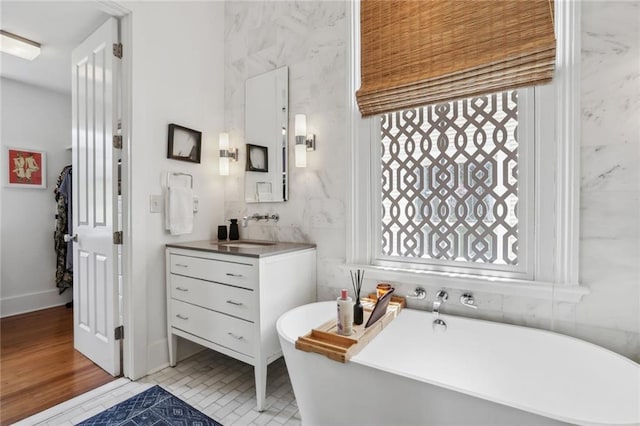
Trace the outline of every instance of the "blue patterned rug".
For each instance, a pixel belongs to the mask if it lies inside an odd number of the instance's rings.
[[[157,385],[116,405],[79,424],[83,426],[132,426],[145,425],[223,426]]]

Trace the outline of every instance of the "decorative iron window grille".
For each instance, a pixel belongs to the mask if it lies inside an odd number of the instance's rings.
[[[406,260],[430,259],[487,264],[518,265],[518,95],[516,90],[386,114],[381,116],[381,243],[381,255]]]

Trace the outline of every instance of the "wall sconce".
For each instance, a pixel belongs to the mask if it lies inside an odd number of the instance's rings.
[[[33,60],[40,54],[41,46],[39,43],[33,41],[2,30],[0,30],[0,51],[6,53],[28,60]]]
[[[238,148],[232,149],[229,148],[229,133],[219,133],[219,172],[221,176],[229,176],[229,167],[230,159],[238,161]]]
[[[296,114],[294,122],[295,132],[295,167],[307,167],[307,151],[315,151],[316,145],[315,134],[311,134],[307,135],[306,114]]]

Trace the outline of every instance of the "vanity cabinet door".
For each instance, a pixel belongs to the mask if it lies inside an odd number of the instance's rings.
[[[170,289],[172,298],[178,300],[189,303],[220,312],[250,321],[255,322],[257,315],[258,309],[255,292],[252,290],[191,278],[179,275],[170,274]]]
[[[257,268],[250,264],[230,261],[170,254],[170,273],[179,275],[207,280],[255,290],[257,286]]]

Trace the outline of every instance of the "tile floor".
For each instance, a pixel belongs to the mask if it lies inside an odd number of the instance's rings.
[[[214,351],[205,350],[181,362],[174,368],[167,368],[134,382],[122,378],[17,423],[17,425],[32,425],[65,426],[76,424],[156,384],[162,387],[225,426],[241,425],[262,426],[300,425],[301,421],[283,357],[271,364],[268,369],[266,409],[262,414],[256,410],[255,389],[253,367]]]

